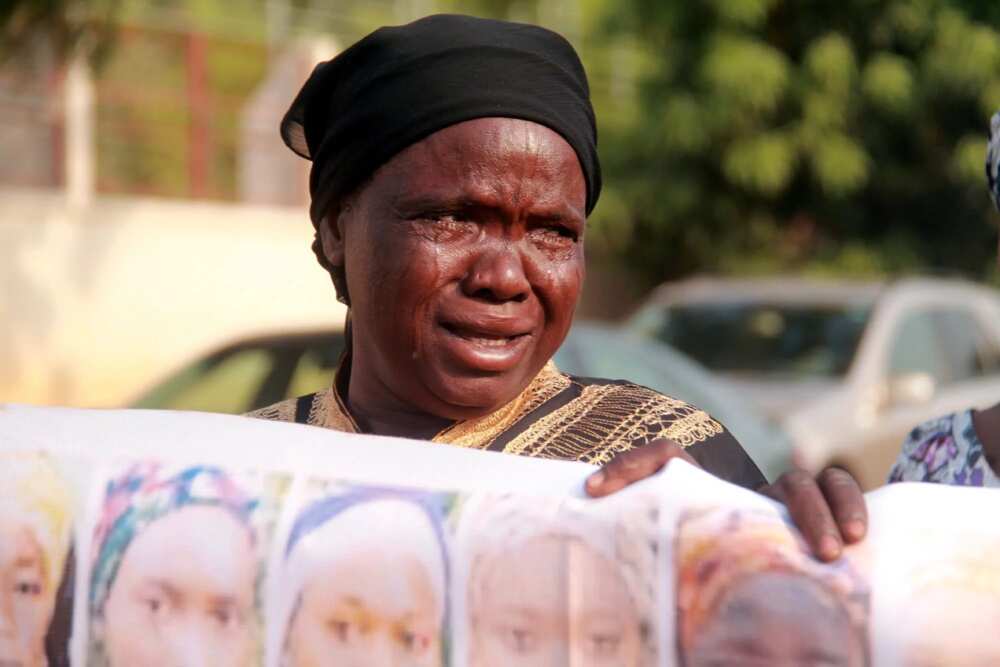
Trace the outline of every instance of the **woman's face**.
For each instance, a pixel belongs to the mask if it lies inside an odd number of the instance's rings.
[[[438,667],[441,663],[441,617],[444,602],[434,590],[433,580],[424,563],[414,555],[399,551],[401,544],[392,548],[366,548],[350,550],[326,563],[305,585],[287,635],[286,651],[290,667]]]
[[[846,612],[826,591],[805,576],[785,573],[764,573],[748,577],[733,587],[725,596],[714,615],[699,634],[683,659],[685,667],[863,667],[867,659],[862,639],[854,633]]]
[[[371,394],[388,393],[410,408],[448,420],[478,417],[503,405],[520,393],[559,347],[569,328],[584,276],[584,234],[586,187],[578,158],[568,143],[554,131],[529,121],[489,117],[450,126],[405,149],[377,171],[343,215],[322,225],[323,251],[334,264],[345,266],[355,330],[351,398],[355,401],[356,379],[377,383]]]
[[[626,667],[642,665],[642,635],[638,614],[625,584],[615,565],[579,541],[550,536],[533,539],[519,549],[476,563],[483,571],[470,575],[470,580],[481,579],[482,585],[470,599],[470,621],[469,664],[475,667],[574,665],[580,667]]]
[[[218,507],[188,506],[151,523],[128,546],[105,605],[105,641],[111,667],[142,665],[149,667],[234,667],[254,664],[255,597],[256,561],[248,529],[227,511]]]
[[[55,593],[54,586],[46,585],[44,553],[31,528],[14,518],[0,515],[0,665],[13,665],[19,667],[44,667],[46,660],[44,650],[44,638],[53,613]]]

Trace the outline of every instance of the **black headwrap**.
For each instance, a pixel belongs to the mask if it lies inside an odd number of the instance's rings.
[[[281,135],[290,149],[313,162],[310,178],[311,218],[316,226],[333,203],[363,183],[380,166],[408,146],[445,127],[467,120],[486,117],[510,117],[532,121],[549,127],[566,139],[578,156],[587,185],[586,211],[589,215],[597,201],[601,186],[595,119],[589,99],[589,89],[583,66],[569,42],[559,35],[538,26],[455,15],[434,15],[403,26],[378,29],[333,59],[317,65],[281,122]]]

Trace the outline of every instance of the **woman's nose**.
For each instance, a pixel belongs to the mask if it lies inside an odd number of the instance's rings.
[[[225,664],[234,657],[225,655],[218,645],[222,642],[221,633],[194,618],[181,618],[176,620],[169,632],[167,642],[172,659],[169,664],[173,667],[211,667]]]
[[[400,655],[397,655],[396,648],[391,638],[386,633],[376,632],[371,637],[370,641],[366,642],[365,651],[365,656],[363,662],[358,664],[359,667],[363,664],[366,667],[394,667],[400,664],[405,664]]]
[[[184,641],[179,639],[173,642],[172,651],[174,659],[171,663],[174,667],[210,667],[218,662],[212,659],[211,652],[202,640],[194,639]]]
[[[519,302],[527,299],[532,289],[525,272],[522,258],[516,246],[506,241],[495,246],[482,249],[476,257],[462,282],[462,289],[467,296],[495,303],[503,303],[511,301]]]

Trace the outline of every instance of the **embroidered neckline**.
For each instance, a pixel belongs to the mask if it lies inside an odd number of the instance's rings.
[[[448,426],[432,438],[432,442],[475,448],[486,448],[498,437],[526,415],[571,385],[570,379],[559,371],[553,362],[549,361],[522,392],[514,399],[502,407],[480,418],[460,421]],[[358,433],[362,432],[339,393],[334,386],[317,393],[313,401],[307,423],[344,432]]]

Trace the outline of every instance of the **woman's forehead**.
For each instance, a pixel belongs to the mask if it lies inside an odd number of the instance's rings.
[[[506,203],[523,196],[553,206],[568,206],[579,209],[582,218],[586,199],[586,187],[581,166],[574,150],[559,134],[542,125],[524,120],[504,118],[485,118],[465,122],[440,130],[407,148],[379,169],[373,180],[385,194],[391,193],[398,199],[417,199],[428,196],[467,200],[487,206],[492,197]]]

